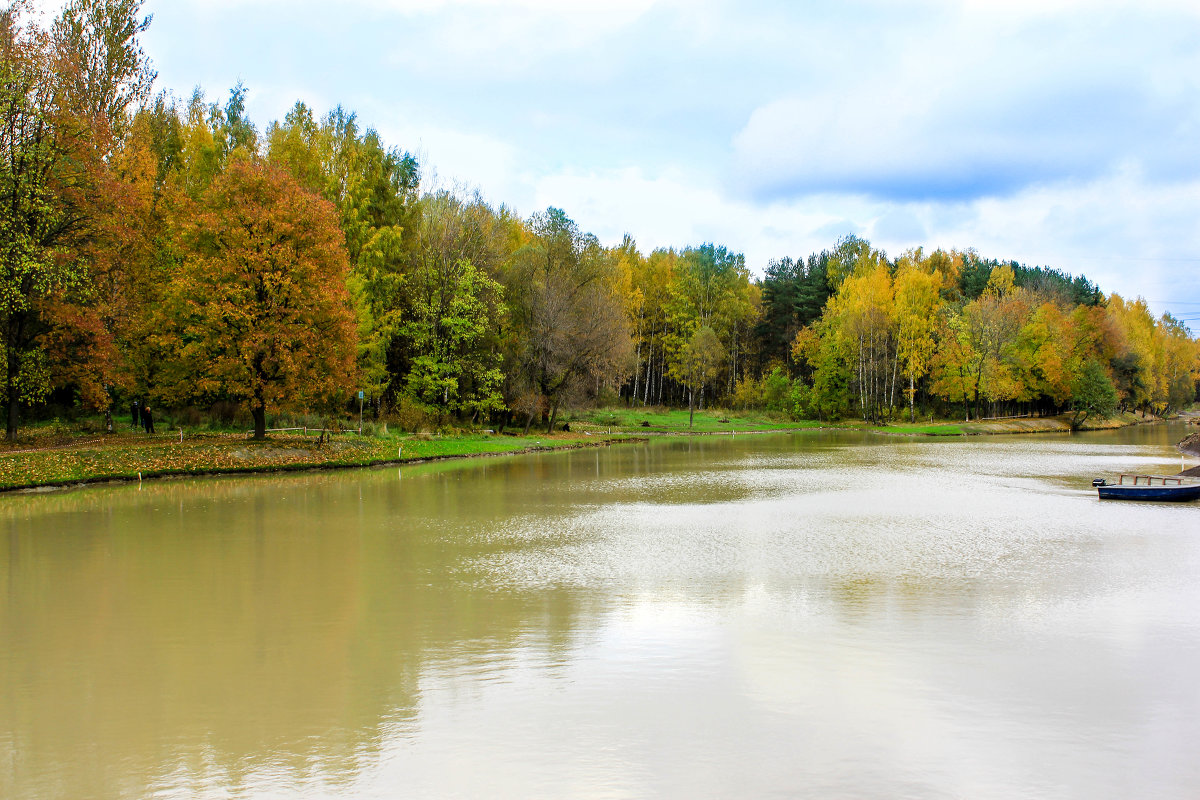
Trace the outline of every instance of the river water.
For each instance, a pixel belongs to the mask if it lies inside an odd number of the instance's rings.
[[[1196,798],[1200,793],[1200,507],[1099,501],[1089,480],[1122,470],[1174,474],[1182,425],[1156,425],[1088,435],[921,439],[839,432],[674,439],[585,451],[373,470],[149,483],[0,499],[0,798],[761,798],[765,797],[996,798]]]

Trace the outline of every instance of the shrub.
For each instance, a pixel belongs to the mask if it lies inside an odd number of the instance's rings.
[[[786,412],[790,411],[790,398],[792,387],[791,381],[781,369],[777,367],[763,380],[762,389],[763,400],[767,409],[773,411]]]
[[[751,377],[747,376],[737,382],[731,402],[734,407],[740,409],[757,409],[762,407],[762,384]]]
[[[210,426],[222,427],[224,428],[245,426],[251,423],[249,411],[245,404],[222,400],[213,403],[209,410],[210,418]]]
[[[398,428],[402,431],[417,433],[423,428],[431,427],[431,420],[433,416],[425,405],[418,402],[408,395],[401,395],[394,407],[390,416]]]
[[[179,424],[194,428],[199,426],[205,421],[205,416],[200,409],[189,405],[175,412],[175,416]]]
[[[625,404],[619,393],[608,386],[602,386],[597,394],[596,405],[600,407],[612,407]]]
[[[801,379],[797,379],[792,385],[790,395],[790,406],[789,413],[794,420],[810,419],[816,416],[812,407],[812,390],[805,385]]]

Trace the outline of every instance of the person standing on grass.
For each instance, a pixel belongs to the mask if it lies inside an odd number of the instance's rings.
[[[154,434],[154,427],[153,425],[152,410],[148,404],[142,407],[142,415],[144,427],[147,434]]]
[[[133,399],[131,406],[132,422],[131,427],[136,430],[139,426],[140,415],[139,410],[139,403],[137,399]]]

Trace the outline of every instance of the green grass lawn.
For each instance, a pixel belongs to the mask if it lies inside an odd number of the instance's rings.
[[[947,423],[933,423],[922,425],[890,425],[878,427],[878,430],[889,433],[932,436],[957,436],[966,435],[974,431],[966,425]]]
[[[572,413],[568,420],[573,429],[638,432],[709,433],[713,432],[782,430],[819,427],[822,423],[814,421],[795,421],[768,412],[715,410],[709,409],[695,411],[694,426],[689,428],[689,413],[687,409],[671,409],[659,407],[636,408],[612,407]]]
[[[697,411],[691,428],[687,409],[612,407],[562,415],[572,430],[549,434],[533,429],[528,436],[465,432],[443,435],[388,432],[386,426],[365,426],[363,434],[339,432],[320,443],[317,433],[272,433],[266,441],[252,442],[244,431],[183,430],[183,440],[174,426],[151,437],[120,424],[113,434],[102,433],[95,419],[71,426],[55,421],[25,428],[18,443],[0,443],[0,490],[113,479],[235,472],[281,471],[355,466],[592,446],[630,440],[649,434],[702,434],[810,429],[820,427],[838,427],[901,435],[943,436],[1064,431],[1068,425],[1061,417],[996,421],[871,425],[854,419],[835,423],[790,420],[769,412],[713,410]],[[1096,422],[1094,427],[1116,427],[1144,420],[1132,414]]]
[[[181,442],[176,434],[148,435],[124,431],[110,435],[93,436],[66,443],[48,444],[37,437],[0,450],[0,490],[112,479],[129,479],[222,472],[282,471],[328,467],[364,466],[377,463],[421,460],[580,447],[628,440],[628,435],[599,436],[586,433],[519,436],[468,434],[447,436],[390,434],[367,436],[342,433],[321,444],[316,436],[276,434],[261,442],[249,441],[244,434],[186,434]]]

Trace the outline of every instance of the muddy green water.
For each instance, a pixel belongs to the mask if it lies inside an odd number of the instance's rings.
[[[1156,425],[1100,434],[928,440],[826,432],[665,440],[599,450],[396,469],[143,484],[0,499],[0,798],[761,798],[765,797],[1196,798],[1200,792],[1200,507],[1098,501],[1089,479],[1119,471],[1176,473],[1182,426]]]

